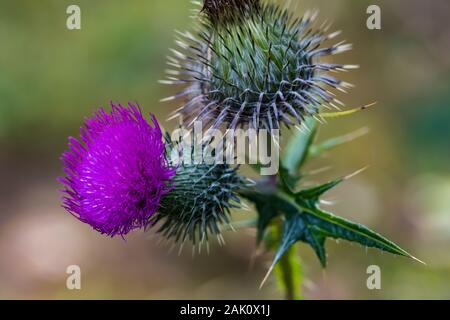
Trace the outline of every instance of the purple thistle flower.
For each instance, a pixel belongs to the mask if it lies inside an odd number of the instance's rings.
[[[135,229],[148,227],[151,223],[150,218],[158,209],[161,198],[172,189],[172,179],[177,169],[170,167],[165,156],[165,145],[162,139],[162,133],[156,118],[152,115],[153,126],[144,118],[140,109],[130,103],[127,107],[111,104],[112,109],[109,114],[102,108],[91,117],[85,119],[79,140],[69,137],[69,150],[65,151],[61,158],[67,176],[59,179],[65,186],[63,193],[65,193],[63,207],[81,221],[91,225],[95,230],[110,236],[118,235],[123,236]]]

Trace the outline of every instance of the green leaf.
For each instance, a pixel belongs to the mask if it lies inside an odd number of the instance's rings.
[[[301,132],[300,130],[294,134],[294,135],[290,140],[286,148],[286,151],[283,158],[282,166],[288,170],[292,174],[297,174],[300,168],[303,164],[307,157],[308,151],[313,142],[317,132],[317,121],[313,118],[306,118],[306,125],[309,129],[309,132]]]
[[[266,230],[274,218],[278,216],[280,212],[276,206],[276,201],[270,201],[273,195],[269,194],[268,195],[254,191],[246,191],[241,193],[241,195],[254,203],[256,207],[258,213],[257,230],[257,244],[260,244],[264,236]]]
[[[414,257],[393,242],[384,237],[361,224],[355,223],[343,218],[339,217],[315,207],[312,208],[305,204],[304,211],[305,218],[307,226],[312,226],[312,231],[315,237],[320,236],[324,238],[342,239],[358,243],[364,246],[376,248],[391,253],[415,259]],[[326,263],[321,262],[324,266]]]
[[[285,167],[281,165],[279,169],[279,173],[280,181],[282,185],[283,189],[289,193],[294,193],[296,188],[296,186],[299,181],[301,176],[298,174],[293,174],[288,171]]]
[[[358,243],[366,247],[376,248],[390,253],[407,257],[420,261],[393,242],[361,224],[356,223],[322,210],[319,206],[320,197],[344,181],[365,169],[360,170],[351,175],[334,180],[296,192],[296,187],[301,177],[300,168],[311,153],[311,148],[317,128],[313,122],[311,131],[307,134],[296,135],[289,143],[288,150],[279,171],[277,189],[272,189],[267,193],[260,192],[257,187],[244,196],[255,203],[259,214],[258,223],[258,241],[260,242],[264,234],[273,235],[265,231],[270,227],[280,229],[281,237],[273,239],[268,249],[275,250],[273,262],[261,285],[263,285],[273,270],[278,270],[280,280],[288,291],[293,288],[291,281],[293,269],[290,265],[291,253],[295,244],[301,242],[308,244],[314,250],[323,268],[327,264],[325,244],[328,238],[345,240]],[[351,140],[364,133],[360,132],[327,141],[316,148],[316,153],[333,147]],[[274,247],[275,243],[279,244]]]
[[[279,246],[274,257],[273,266],[275,266],[295,243],[301,241],[309,244],[313,249],[324,267],[326,266],[326,256],[324,244],[325,242],[325,237],[317,231],[314,225],[310,223],[307,215],[298,212],[295,214],[290,214],[286,219],[283,225],[283,235]]]
[[[280,243],[276,251],[271,268],[269,270],[270,273],[292,246],[299,241],[309,244],[315,252],[324,268],[327,262],[326,258],[325,243],[327,238],[340,239],[358,243],[367,247],[371,247],[395,254],[415,259],[414,257],[393,242],[373,231],[361,224],[355,223],[322,210],[317,205],[316,194],[312,193],[314,198],[293,199],[290,195],[279,193],[276,200],[270,200],[274,203],[284,203],[281,207],[285,217],[282,236]]]
[[[290,255],[291,255],[295,244],[299,241],[302,241],[310,244],[316,253],[324,267],[326,264],[326,257],[324,245],[325,239],[321,234],[315,234],[313,226],[309,225],[306,219],[306,216],[297,212],[297,213],[288,215],[283,225],[282,235],[271,266],[262,282],[261,286],[263,286],[273,269],[277,268],[278,264],[280,264],[280,268],[287,268],[292,269],[288,266],[282,265],[287,263],[284,259],[291,259]],[[284,276],[288,276],[289,271],[285,270],[284,272]],[[285,279],[286,281],[290,279]]]
[[[302,199],[306,199],[311,200],[317,202],[321,196],[338,185],[346,179],[344,178],[339,178],[321,185],[303,190],[295,194],[295,197],[301,200]]]

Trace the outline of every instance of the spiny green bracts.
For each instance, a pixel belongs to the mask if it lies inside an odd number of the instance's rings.
[[[351,45],[342,42],[330,47],[321,47],[322,43],[337,36],[340,32],[327,33],[327,27],[322,27],[315,31],[312,26],[317,14],[306,13],[302,19],[294,19],[289,12],[273,4],[260,3],[257,0],[251,8],[240,15],[236,13],[237,19],[233,20],[216,18],[217,13],[206,4],[199,28],[195,35],[189,32],[179,33],[176,42],[180,49],[172,51],[174,57],[169,57],[168,64],[175,69],[168,70],[168,79],[161,82],[166,84],[189,85],[176,95],[165,100],[184,98],[184,104],[174,113],[174,117],[181,117],[188,128],[197,120],[203,122],[204,127],[218,128],[223,125],[230,129],[238,127],[273,130],[278,129],[282,123],[288,127],[302,124],[306,116],[319,116],[324,109],[337,108],[342,104],[329,89],[344,90],[352,86],[329,75],[327,71],[341,71],[356,68],[355,65],[332,64],[323,62],[321,57],[337,54],[351,49]],[[223,1],[211,1],[215,3],[226,3]],[[229,10],[221,15],[227,17]]]
[[[253,187],[239,193],[255,204],[258,214],[256,225],[258,236],[258,242],[265,241],[271,250],[277,245],[273,262],[262,284],[273,269],[291,249],[296,243],[301,242],[305,243],[312,247],[324,268],[326,266],[327,260],[325,245],[327,239],[341,239],[361,244],[366,247],[374,248],[394,254],[410,258],[422,262],[396,244],[372,230],[361,224],[345,219],[326,211],[321,208],[321,199],[323,195],[343,182],[358,174],[361,170],[351,175],[308,187],[301,187],[302,181],[311,174],[305,174],[303,167],[307,161],[335,147],[359,137],[362,132],[356,132],[327,140],[321,143],[314,143],[317,132],[317,124],[313,119],[307,118],[307,126],[312,129],[306,133],[299,132],[290,140],[282,159],[279,174],[259,182]],[[273,243],[274,228],[279,233],[276,237],[278,243]]]
[[[230,209],[240,207],[240,200],[236,192],[245,186],[245,180],[237,172],[238,168],[223,164],[210,164],[204,161],[196,159],[193,146],[174,143],[168,143],[168,152],[173,155],[173,150],[182,149],[178,159],[170,159],[176,168],[176,173],[173,178],[174,188],[161,201],[160,209],[153,220],[154,223],[160,223],[159,232],[176,243],[183,243],[188,239],[194,244],[207,242],[212,234],[216,236],[220,244],[224,243],[219,225],[224,224],[230,224]]]

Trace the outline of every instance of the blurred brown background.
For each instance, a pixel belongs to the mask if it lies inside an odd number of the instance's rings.
[[[180,257],[157,244],[159,238],[151,233],[135,232],[127,240],[106,238],[94,232],[61,209],[56,177],[62,174],[59,156],[66,146],[68,135],[76,135],[84,115],[89,115],[99,106],[114,101],[138,101],[146,112],[154,112],[162,122],[177,105],[161,104],[158,100],[172,93],[172,89],[156,83],[164,76],[165,56],[173,42],[173,30],[190,28],[190,3],[186,0],[31,1],[0,0],[0,298],[80,299],[85,298],[188,298],[199,299],[222,298],[282,298],[273,280],[261,290],[257,289],[270,261],[270,256],[264,255],[251,262],[255,248],[253,232],[226,233],[226,247],[213,246],[212,253],[192,258],[188,249]],[[335,201],[334,212],[365,224],[381,232],[427,263],[427,266],[344,242],[328,242],[329,266],[324,272],[309,247],[301,248],[305,278],[304,291],[305,298],[360,299],[450,298],[450,128],[450,26],[449,21],[450,3],[446,0],[340,1],[299,0],[298,15],[310,8],[320,8],[319,21],[334,21],[334,28],[345,31],[339,39],[353,42],[354,50],[336,58],[336,61],[361,65],[360,69],[344,75],[344,79],[358,85],[342,99],[351,107],[378,101],[378,107],[354,116],[333,121],[322,127],[321,137],[325,138],[365,127],[371,129],[369,134],[332,152],[324,159],[310,165],[311,169],[332,165],[318,180],[349,173],[368,165],[369,169],[328,195],[326,199]],[[369,31],[366,27],[366,7],[378,3],[382,9],[382,31]],[[66,267],[72,264],[80,265],[82,272],[82,291],[66,290]],[[66,30],[66,7],[78,3],[82,12],[82,31]],[[382,290],[369,291],[366,286],[366,268],[374,263],[382,269]],[[163,123],[169,129],[176,124]],[[250,213],[236,213],[238,218]]]

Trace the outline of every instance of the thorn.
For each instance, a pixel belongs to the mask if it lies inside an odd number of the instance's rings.
[[[331,106],[338,111],[342,111],[339,107],[334,104],[330,102],[329,105],[330,103],[330,107]]]
[[[372,103],[362,107],[361,110],[364,110],[376,105],[378,102],[377,103],[376,101]]]
[[[245,211],[250,212],[252,211],[246,202],[245,202],[241,200],[241,209]]]
[[[343,107],[345,107],[345,104],[341,101],[335,98],[332,100]]]
[[[343,180],[348,180],[354,177],[363,172],[371,166],[365,166],[367,167],[363,167],[363,168],[358,170],[351,174],[344,177]]]
[[[311,18],[310,16],[310,21],[312,22],[317,18],[319,14],[319,10],[315,9],[312,13]]]
[[[339,30],[337,31],[336,31],[328,35],[328,39],[332,39],[336,37],[342,33],[342,32],[343,31]]]
[[[342,53],[348,51],[350,51],[352,48],[353,47],[352,44],[339,44],[335,46],[332,54],[334,55]],[[343,43],[342,41],[341,43]]]
[[[185,242],[181,243],[180,248],[179,246],[178,256],[181,256],[182,250],[183,252],[184,243]]]
[[[175,100],[176,97],[175,96],[171,96],[166,98],[160,99],[161,104],[162,103],[167,102]]]
[[[176,83],[174,81],[164,80],[159,80],[158,82],[159,84],[168,85],[172,85]]]
[[[344,64],[343,69],[350,70],[358,69],[361,67],[358,65],[345,65]]]
[[[325,113],[321,113],[321,116],[325,118],[336,118],[338,117],[350,115],[367,109],[377,104],[377,102],[376,102],[369,104],[362,107],[352,109],[344,111],[339,112]]]
[[[170,121],[180,117],[182,116],[178,113],[176,113],[167,118],[167,121]]]
[[[322,119],[315,115],[313,115],[313,118],[318,122],[321,124],[324,124],[324,120],[322,117]]]
[[[346,82],[342,82],[341,85],[343,88],[348,89],[354,88],[355,86],[354,84]]]
[[[427,264],[421,260],[409,254],[408,254],[411,259],[415,260],[415,261],[420,263],[426,266],[427,266]]]
[[[331,201],[322,199],[321,198],[320,203],[327,206],[332,206],[336,204],[336,202],[335,201]]]
[[[220,234],[221,241],[223,245],[227,245],[226,244],[225,240],[222,234]]]
[[[181,72],[176,70],[168,69],[167,68],[166,73],[167,75],[178,76],[182,75],[181,74]]]
[[[273,270],[275,266],[275,264],[273,263],[266,274],[259,287],[259,290],[261,290],[263,286],[264,286]]]

